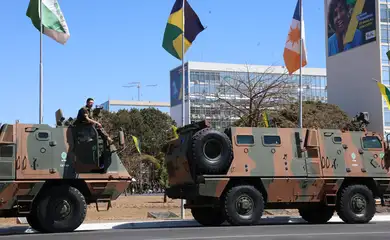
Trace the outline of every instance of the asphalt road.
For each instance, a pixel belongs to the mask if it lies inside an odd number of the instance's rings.
[[[2,236],[0,238],[13,239],[40,240],[60,240],[64,239],[81,240],[96,240],[100,239],[119,240],[205,240],[229,240],[238,239],[249,240],[253,239],[268,240],[302,240],[306,239],[317,240],[378,240],[386,240],[390,239],[390,223],[373,223],[362,225],[349,225],[342,223],[318,225],[297,224],[279,225],[267,225],[247,227],[234,227],[230,226],[224,227],[214,227],[204,228],[200,227],[186,228],[156,229],[141,229],[125,230],[121,229],[105,231],[77,232],[61,234],[28,234],[8,236]]]

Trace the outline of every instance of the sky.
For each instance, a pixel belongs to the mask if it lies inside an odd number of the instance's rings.
[[[174,0],[115,0],[108,1],[76,0],[58,1],[68,25],[71,37],[64,46],[44,35],[43,41],[43,65],[44,69],[43,98],[43,122],[51,125],[55,123],[55,111],[61,108],[66,118],[76,116],[78,109],[84,105],[86,98],[93,97],[97,105],[110,99],[121,100],[137,100],[137,88],[124,88],[131,82],[139,82],[143,85],[158,85],[154,87],[141,87],[141,100],[169,102],[169,70],[181,65],[181,61],[173,57],[162,48],[162,41],[165,28]],[[198,61],[243,64],[276,65],[284,65],[283,56],[284,47],[297,0],[270,1],[248,0],[187,0],[199,17],[206,30],[199,34],[185,56],[185,61]],[[0,28],[2,32],[0,36],[0,123],[12,123],[18,120],[25,123],[39,123],[39,31],[34,28],[26,14],[29,0],[3,1],[0,11]],[[323,1],[303,1],[308,67],[325,67],[325,40],[324,7]]]

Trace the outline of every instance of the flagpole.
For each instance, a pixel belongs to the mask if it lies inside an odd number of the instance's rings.
[[[183,0],[183,10],[182,17],[183,23],[182,21],[183,26],[182,43],[182,76],[183,74],[182,83],[182,107],[182,126],[186,125],[185,124],[185,77],[184,58],[185,54],[184,53],[184,49],[185,49],[184,45],[185,41],[184,42],[185,34],[185,1],[187,0]],[[181,219],[184,219],[185,217],[185,211],[184,207],[185,201],[184,199],[181,199]]]
[[[39,124],[42,124],[43,122],[43,72],[42,53],[42,37],[43,27],[42,18],[43,20],[42,1],[44,0],[40,0],[39,2],[40,14],[40,74],[39,93]]]
[[[302,87],[302,68],[303,56],[302,52],[303,46],[303,40],[302,36],[303,32],[302,28],[303,24],[303,13],[302,0],[299,0],[300,16],[300,68],[299,87],[299,128],[302,128]]]

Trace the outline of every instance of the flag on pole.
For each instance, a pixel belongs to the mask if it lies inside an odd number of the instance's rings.
[[[305,33],[304,29],[303,12],[301,16],[300,9],[300,5],[298,0],[295,10],[290,28],[285,46],[283,55],[285,64],[288,70],[290,75],[294,72],[300,68],[300,42],[301,38],[300,25],[301,20],[302,22],[302,55],[303,53],[302,62],[302,67],[307,66],[307,60],[305,42]]]
[[[184,53],[187,51],[194,41],[199,33],[205,29],[197,15],[186,0],[176,0],[169,16],[164,33],[162,47],[169,53],[178,59],[182,60],[184,54],[182,52],[182,42],[183,32],[184,30],[185,42]],[[183,30],[183,2],[185,2],[184,14],[185,16],[185,27]]]
[[[66,43],[70,36],[69,30],[66,22],[62,12],[57,1],[57,0],[30,0],[26,14],[31,20],[34,26],[40,31],[40,19],[41,19],[39,3],[41,1],[43,5],[42,6],[42,30],[44,34],[53,39],[59,43],[64,44]]]
[[[388,109],[390,110],[390,92],[388,88],[384,85],[378,81],[377,80],[377,84],[381,93],[385,100],[387,104]]]

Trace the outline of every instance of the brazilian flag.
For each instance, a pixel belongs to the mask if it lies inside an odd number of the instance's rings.
[[[199,33],[205,29],[198,17],[189,4],[186,0],[176,0],[174,5],[172,9],[165,29],[163,41],[162,45],[165,50],[172,55],[180,60],[182,60],[184,54],[182,54],[182,43],[183,31],[185,36],[184,45],[184,53],[188,50]],[[183,1],[185,5],[184,9],[185,25],[183,29]]]

